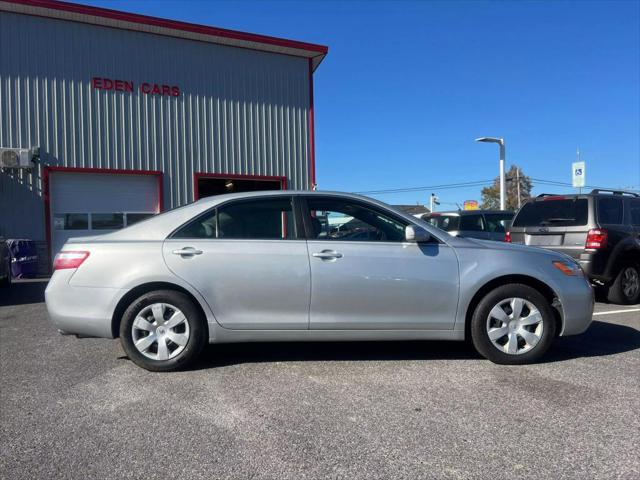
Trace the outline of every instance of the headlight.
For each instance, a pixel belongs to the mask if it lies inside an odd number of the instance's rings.
[[[574,262],[570,261],[561,260],[557,260],[552,262],[553,266],[557,269],[564,274],[568,276],[583,276],[583,271],[580,265]]]

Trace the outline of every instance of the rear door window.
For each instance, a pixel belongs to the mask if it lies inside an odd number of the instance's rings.
[[[460,217],[451,215],[440,215],[436,216],[429,217],[429,223],[434,226],[448,232],[451,231],[458,230]]]
[[[488,232],[493,232],[504,233],[509,226],[514,215],[508,214],[485,214],[486,227]]]
[[[291,198],[285,197],[274,199],[263,199],[234,203],[218,208],[217,217],[217,228],[218,238],[237,239],[294,239],[296,234]]]
[[[255,239],[274,240],[295,239],[297,235],[291,196],[275,198],[233,202],[214,209],[198,217],[181,228],[173,234],[173,238],[217,239]]]
[[[640,226],[640,199],[634,199],[630,201],[630,213],[631,221],[632,225],[636,226]]]
[[[484,231],[484,223],[482,215],[478,214],[479,215],[465,215],[460,217],[460,231]]]
[[[598,222],[604,224],[623,224],[623,203],[621,198],[605,197],[598,198]]]
[[[539,200],[528,203],[523,206],[513,221],[513,227],[542,226],[583,226],[587,224],[588,218],[588,200],[585,198],[562,198],[564,199]]]

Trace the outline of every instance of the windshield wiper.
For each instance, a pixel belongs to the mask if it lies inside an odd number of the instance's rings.
[[[541,222],[540,221],[540,225],[547,225],[551,223],[568,222],[574,221],[577,219],[573,218],[550,218]]]

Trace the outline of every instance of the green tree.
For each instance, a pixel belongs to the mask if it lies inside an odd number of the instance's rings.
[[[518,184],[517,179],[519,176],[520,190],[520,200],[523,205],[531,196],[532,183],[531,178],[525,175],[517,165],[512,165],[509,170],[505,172],[506,182],[506,208],[509,210],[516,210],[518,207]],[[499,177],[496,177],[492,186],[483,188],[481,192],[482,202],[481,209],[500,209],[500,188]]]

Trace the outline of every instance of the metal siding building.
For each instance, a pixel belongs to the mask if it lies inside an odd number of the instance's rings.
[[[156,175],[161,183],[158,193],[159,211],[184,204],[198,198],[198,178],[217,177],[278,180],[283,188],[310,189],[314,182],[312,73],[327,52],[326,47],[47,0],[0,0],[0,147],[40,148],[39,160],[32,170],[4,170],[0,175],[0,235],[44,241],[50,236],[49,181],[52,173],[70,172]],[[148,93],[154,83],[179,88],[179,95]],[[129,82],[133,89],[105,89],[105,80]]]

